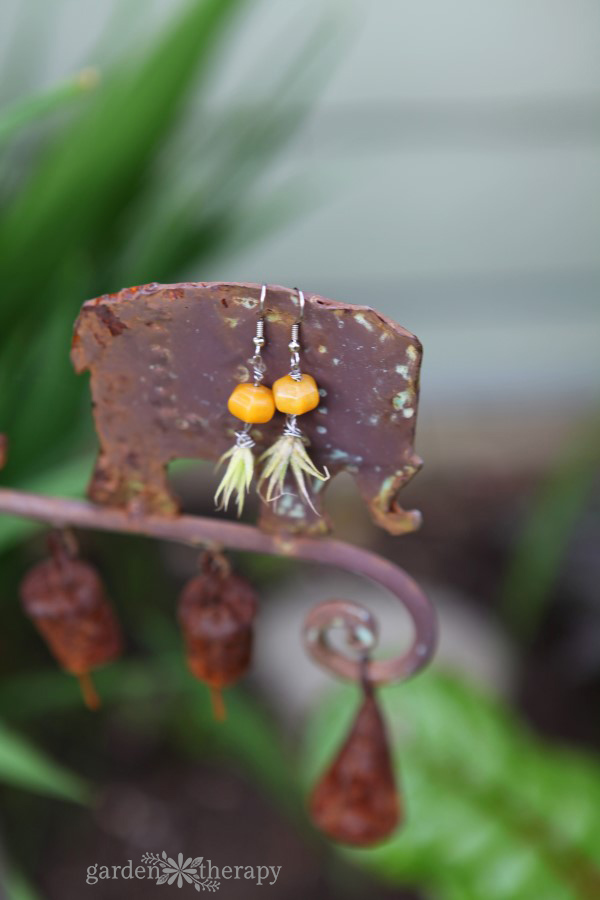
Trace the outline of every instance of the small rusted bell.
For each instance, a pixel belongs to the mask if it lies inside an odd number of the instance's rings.
[[[53,534],[47,539],[52,555],[32,568],[22,581],[20,590],[24,610],[44,639],[62,668],[79,679],[84,699],[89,708],[96,709],[101,704],[89,675],[92,670],[119,657],[122,647],[122,637],[118,622],[111,606],[107,599],[102,581],[94,568],[75,557],[76,547],[70,535]]]
[[[398,825],[401,817],[400,804],[393,771],[385,725],[371,686],[365,685],[364,699],[355,721],[336,758],[317,784],[310,797],[309,806],[312,819],[317,827],[335,841],[365,848],[389,837]]]
[[[226,560],[221,554],[205,553],[201,559],[201,573],[187,582],[180,596],[178,615],[185,643],[188,666],[193,675],[210,686],[215,717],[221,721],[226,717],[221,692],[223,688],[233,684],[245,674],[250,664],[253,639],[253,623],[257,610],[256,594],[246,580],[232,573]]]

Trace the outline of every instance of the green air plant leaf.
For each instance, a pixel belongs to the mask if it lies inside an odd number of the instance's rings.
[[[218,509],[227,510],[230,499],[234,497],[237,507],[237,516],[241,516],[243,509],[246,495],[249,490],[254,475],[254,457],[251,449],[247,447],[235,446],[222,455],[217,465],[217,469],[228,459],[228,465],[214,496],[214,501]]]
[[[370,851],[343,851],[348,858],[388,883],[422,885],[440,900],[534,900],[590,900],[600,897],[600,767],[576,754],[550,748],[535,740],[501,707],[462,680],[430,672],[411,683],[381,691],[406,811],[406,823],[390,841]],[[353,689],[337,692],[333,702],[324,704],[312,721],[307,754],[307,769],[313,782],[334,754],[357,703]]]
[[[39,793],[85,804],[89,798],[89,792],[83,780],[51,760],[22,736],[0,723],[0,780],[6,784]]]
[[[316,514],[317,511],[312,502],[306,486],[306,477],[316,478],[321,481],[327,481],[330,477],[328,470],[321,474],[310,458],[305,446],[304,439],[289,435],[284,435],[262,454],[259,460],[263,465],[258,484],[259,493],[266,482],[266,492],[263,498],[268,502],[274,502],[283,494],[287,472],[291,470],[300,495]]]

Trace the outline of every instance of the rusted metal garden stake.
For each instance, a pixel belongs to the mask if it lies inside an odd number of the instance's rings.
[[[335,566],[371,579],[389,590],[410,614],[414,631],[411,646],[402,656],[380,661],[370,657],[377,638],[376,621],[361,605],[336,599],[313,608],[305,623],[305,644],[315,660],[337,675],[362,683],[365,697],[354,726],[337,757],[313,793],[310,804],[315,822],[334,839],[363,846],[387,837],[400,818],[385,728],[374,695],[374,687],[412,677],[430,661],[436,646],[436,619],[431,605],[417,584],[400,568],[370,552],[324,536],[330,527],[322,506],[328,482],[312,480],[307,503],[287,482],[274,502],[261,505],[260,528],[223,519],[180,515],[166,478],[166,466],[175,458],[218,459],[232,444],[234,426],[226,405],[233,386],[250,378],[246,352],[255,330],[258,308],[270,336],[263,352],[268,373],[284,375],[289,365],[288,338],[302,297],[303,360],[320,389],[320,404],[301,420],[315,466],[334,475],[343,470],[352,474],[376,524],[399,536],[420,525],[420,513],[401,509],[395,497],[422,465],[413,447],[417,411],[421,346],[415,336],[369,307],[357,307],[276,286],[222,283],[185,283],[131,288],[86,302],[76,323],[71,357],[78,372],[89,371],[95,423],[101,447],[88,492],[92,502],[48,497],[0,488],[0,511],[61,527],[69,526],[144,535],[189,545],[273,554]],[[42,562],[24,582],[24,603],[64,668],[81,675],[118,652],[119,641],[96,575],[78,560]],[[256,602],[251,590],[239,578],[207,569],[185,587],[179,610],[191,671],[218,690],[246,671]],[[102,646],[97,655],[74,626],[66,643],[57,633],[52,604],[46,597],[61,596],[59,615],[72,626],[82,611],[72,609],[74,595],[81,600]],[[271,444],[282,428],[277,418],[249,430],[258,455]],[[332,629],[346,630],[348,650],[331,643]],[[85,665],[75,657],[84,644]],[[65,586],[65,564],[70,573],[69,590]]]

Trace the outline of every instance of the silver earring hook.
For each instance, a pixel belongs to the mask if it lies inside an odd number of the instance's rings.
[[[297,293],[300,307],[299,314],[296,320],[296,324],[301,324],[304,317],[305,299],[303,291],[302,291],[296,287],[294,289]]]
[[[264,330],[265,326],[264,307],[267,289],[267,285],[263,283],[259,301],[259,310],[256,322],[256,333],[253,339],[254,349],[254,355],[247,361],[253,366],[254,381],[254,385],[257,386],[262,382],[266,369],[265,363],[262,359],[262,350],[265,344]]]
[[[288,346],[291,354],[290,369],[290,375],[295,381],[300,381],[302,377],[300,366],[300,328],[304,315],[305,300],[304,293],[296,287],[299,303],[299,314],[296,320],[292,325],[291,330],[291,338]]]

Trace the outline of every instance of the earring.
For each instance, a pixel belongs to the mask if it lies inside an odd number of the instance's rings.
[[[249,432],[253,424],[264,424],[270,421],[275,413],[275,407],[272,389],[261,384],[266,368],[262,358],[262,349],[265,345],[264,330],[264,305],[266,294],[266,285],[262,285],[255,338],[253,338],[254,354],[248,361],[253,368],[253,383],[240,383],[235,387],[228,400],[228,409],[231,414],[244,423],[243,429],[235,432],[236,442],[234,446],[220,457],[217,468],[228,459],[227,468],[214,496],[216,508],[227,510],[230,499],[233,495],[237,504],[237,515],[241,516],[246,494],[251,484],[254,472],[254,458],[252,450],[255,444]]]
[[[275,404],[278,411],[286,414],[286,422],[282,436],[261,456],[259,461],[264,463],[259,480],[258,487],[259,493],[263,484],[267,483],[265,498],[267,502],[274,502],[282,495],[287,472],[291,469],[300,494],[315,513],[317,512],[310,498],[305,481],[305,476],[313,477],[321,481],[327,481],[330,477],[329,471],[324,466],[324,474],[320,472],[310,458],[306,449],[308,441],[299,428],[296,421],[297,417],[316,408],[321,400],[315,379],[311,375],[302,373],[300,366],[300,328],[303,318],[305,301],[303,292],[297,289],[300,308],[300,315],[291,330],[291,339],[288,345],[291,353],[290,373],[274,381],[272,391]]]

